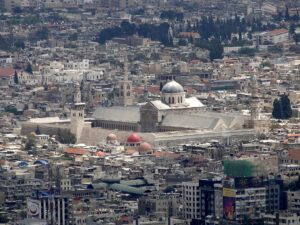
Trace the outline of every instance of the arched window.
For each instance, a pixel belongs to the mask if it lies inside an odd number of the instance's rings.
[[[172,97],[172,104],[174,104],[174,97]]]
[[[171,97],[169,97],[169,101],[168,101],[170,105],[171,103]]]
[[[183,99],[181,95],[181,104],[183,101]]]
[[[127,92],[127,96],[130,96],[130,92]]]

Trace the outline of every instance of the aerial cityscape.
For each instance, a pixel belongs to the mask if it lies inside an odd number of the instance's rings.
[[[263,225],[300,225],[300,0],[0,0],[0,224],[13,225]]]

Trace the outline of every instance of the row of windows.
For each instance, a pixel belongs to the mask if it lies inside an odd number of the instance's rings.
[[[163,98],[164,102],[168,102],[170,104],[175,104],[176,102],[175,101],[175,97],[167,97],[169,98],[165,97]],[[183,97],[181,96],[182,97],[177,97],[177,103],[182,103],[183,101]]]
[[[130,85],[127,85],[127,88],[128,90],[131,89]],[[121,85],[120,88],[123,89],[124,89],[123,85]]]
[[[129,92],[128,91],[126,95],[129,96],[132,94]],[[121,91],[120,96],[124,96],[123,91],[122,93]]]
[[[136,126],[127,124],[115,124],[107,122],[108,123],[96,121],[94,123],[93,121],[92,127],[101,127],[107,129],[115,129],[129,131],[134,131],[136,130]]]

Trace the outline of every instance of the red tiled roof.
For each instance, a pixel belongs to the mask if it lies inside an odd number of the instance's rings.
[[[279,35],[284,33],[288,33],[288,30],[286,29],[276,29],[270,32],[272,34],[270,35],[276,36],[274,35]]]
[[[300,160],[300,149],[292,149],[288,151],[288,158],[294,160]]]
[[[195,32],[180,32],[179,35],[181,37],[185,37],[186,38],[190,37],[194,38],[199,37],[199,34]]]
[[[0,77],[2,77],[13,76],[15,73],[15,69],[11,68],[0,68]]]
[[[288,134],[288,137],[300,137],[300,134]]]
[[[88,151],[84,149],[76,148],[66,148],[65,150],[64,148],[64,153],[78,155],[84,155],[88,153]]]
[[[160,92],[160,87],[157,85],[152,85],[147,87],[149,93],[155,94],[159,94]]]
[[[155,94],[159,94],[160,92],[160,87],[157,85],[150,85],[152,86],[148,86],[147,89],[149,93]],[[133,90],[134,93],[142,95],[140,94],[144,94],[144,87],[135,87]]]
[[[133,92],[140,95],[144,94],[144,87],[135,87],[133,90]]]

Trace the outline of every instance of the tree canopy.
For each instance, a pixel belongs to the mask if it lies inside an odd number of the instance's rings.
[[[57,138],[60,143],[65,144],[75,144],[76,142],[76,138],[74,134],[73,134],[68,130],[65,129],[61,130],[63,129],[58,129],[57,134]]]
[[[126,37],[131,36],[135,34],[137,34],[142,37],[149,38],[149,39],[162,42],[164,45],[168,46],[173,45],[173,41],[169,36],[169,31],[170,25],[167,23],[162,23],[158,25],[145,23],[144,24],[136,25],[127,21],[122,21],[122,23],[118,26],[113,27],[105,28],[101,30],[97,37],[97,41],[101,44],[103,44],[107,41],[117,37]]]
[[[33,72],[31,64],[28,62],[26,67],[25,70],[27,73],[32,74],[33,74]]]
[[[163,19],[175,20],[182,21],[184,17],[183,13],[174,11],[172,10],[165,10],[167,11],[162,11],[160,15],[160,18]]]
[[[279,98],[281,99],[275,99],[273,103],[273,109],[272,114],[273,118],[280,119],[288,119],[292,117],[292,110],[290,100],[288,96],[289,95],[283,95]]]

